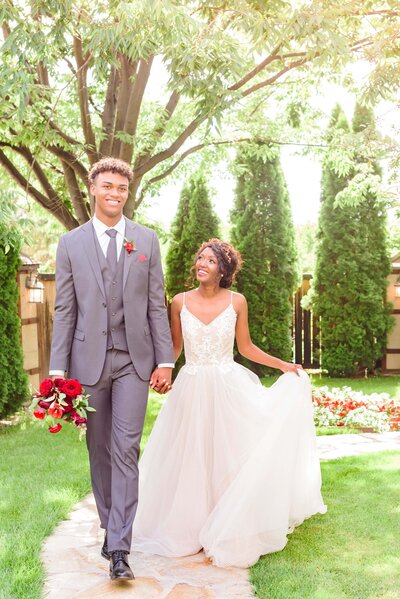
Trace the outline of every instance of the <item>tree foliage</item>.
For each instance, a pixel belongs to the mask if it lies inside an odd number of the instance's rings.
[[[297,279],[297,268],[294,230],[288,193],[278,154],[267,148],[267,157],[254,158],[253,151],[249,155],[244,147],[239,153],[236,166],[238,174],[235,202],[231,216],[232,228],[232,242],[241,253],[244,263],[237,279],[237,290],[246,296],[249,307],[249,326],[253,342],[267,352],[284,360],[292,360],[292,339],[291,334],[292,312],[290,299]],[[252,363],[251,367],[260,375],[270,372],[267,368]]]
[[[377,361],[385,351],[387,334],[391,325],[390,308],[386,301],[387,277],[390,271],[386,234],[386,208],[373,189],[364,190],[362,202],[338,206],[338,197],[352,185],[361,165],[367,167],[376,177],[380,177],[380,170],[376,162],[372,161],[369,151],[360,150],[354,157],[354,167],[339,174],[326,159],[323,168],[316,268],[312,294],[312,304],[321,321],[322,366],[333,376],[353,375],[367,368],[373,370]],[[375,130],[373,112],[369,109],[357,104],[352,127],[355,134],[367,129],[372,136]],[[350,129],[341,107],[336,106],[333,112],[328,133],[328,140],[346,135]]]
[[[0,289],[0,335],[1,339],[0,350],[0,417],[4,416],[15,411],[28,396],[28,390],[27,377],[23,369],[23,359],[21,343],[21,334],[20,321],[18,315],[18,303],[19,295],[16,277],[20,262],[19,253],[20,240],[17,232],[6,226],[0,219],[0,278],[1,282]]]
[[[219,222],[210,200],[206,182],[202,173],[194,174],[182,190],[175,218],[171,228],[171,238],[166,259],[166,288],[169,299],[178,293],[193,287],[193,281],[191,275],[191,269],[195,253],[203,242],[211,238],[219,236]]]
[[[133,165],[134,177],[125,211],[130,218],[146,194],[152,193],[189,156],[209,146],[233,143],[239,138],[244,139],[258,107],[267,105],[272,95],[284,84],[288,95],[291,88],[306,89],[305,80],[311,85],[328,71],[337,71],[354,55],[363,56],[377,38],[376,31],[397,25],[398,13],[392,0],[383,0],[378,11],[373,0],[314,0],[295,3],[284,0],[265,2],[216,0],[210,4],[199,0],[100,0],[95,3],[84,0],[3,0],[0,9],[3,42],[0,52],[0,164],[18,185],[69,229],[88,220],[94,209],[87,182],[88,167],[104,155],[118,156]],[[223,129],[225,118],[237,107],[247,115],[242,127]],[[295,127],[301,114],[301,106],[291,103],[288,114]],[[271,135],[280,132],[271,127]]]

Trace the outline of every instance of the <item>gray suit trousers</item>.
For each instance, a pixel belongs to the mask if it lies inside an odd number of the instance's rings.
[[[132,363],[128,352],[111,349],[107,350],[104,368],[99,381],[93,386],[85,385],[85,390],[91,395],[89,403],[97,412],[89,412],[86,438],[89,452],[92,485],[102,528],[107,530],[109,552],[118,549],[130,551],[133,522],[137,507],[138,497],[138,467],[139,449],[147,404],[149,383],[138,376]]]

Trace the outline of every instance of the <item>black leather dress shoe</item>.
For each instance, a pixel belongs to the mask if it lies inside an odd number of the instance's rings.
[[[104,540],[103,547],[102,545],[101,551],[101,555],[104,559],[109,560],[110,558],[110,556],[108,550],[107,535],[107,531],[105,531]]]
[[[121,550],[116,550],[109,553],[110,557],[110,576],[111,580],[134,580],[134,575],[129,565],[127,556],[129,552]]]

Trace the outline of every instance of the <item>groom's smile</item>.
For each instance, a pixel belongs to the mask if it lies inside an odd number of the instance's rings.
[[[94,181],[90,186],[90,190],[96,201],[95,213],[98,218],[107,225],[111,227],[119,221],[123,213],[123,209],[128,197],[128,189],[129,183],[128,178],[120,174],[108,171],[99,173]]]

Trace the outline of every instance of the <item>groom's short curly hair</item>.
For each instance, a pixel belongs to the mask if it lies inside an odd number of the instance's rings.
[[[124,161],[123,160],[111,157],[104,157],[93,165],[90,170],[88,176],[89,183],[93,184],[98,174],[104,172],[108,172],[117,173],[127,178],[130,183],[133,178],[133,173],[132,169],[129,164]]]
[[[227,288],[231,287],[237,273],[240,269],[242,265],[242,260],[240,252],[233,247],[232,245],[217,238],[212,238],[201,245],[195,256],[195,262],[198,257],[206,248],[210,248],[214,253],[218,262],[218,271],[222,276],[219,283],[220,287]]]

